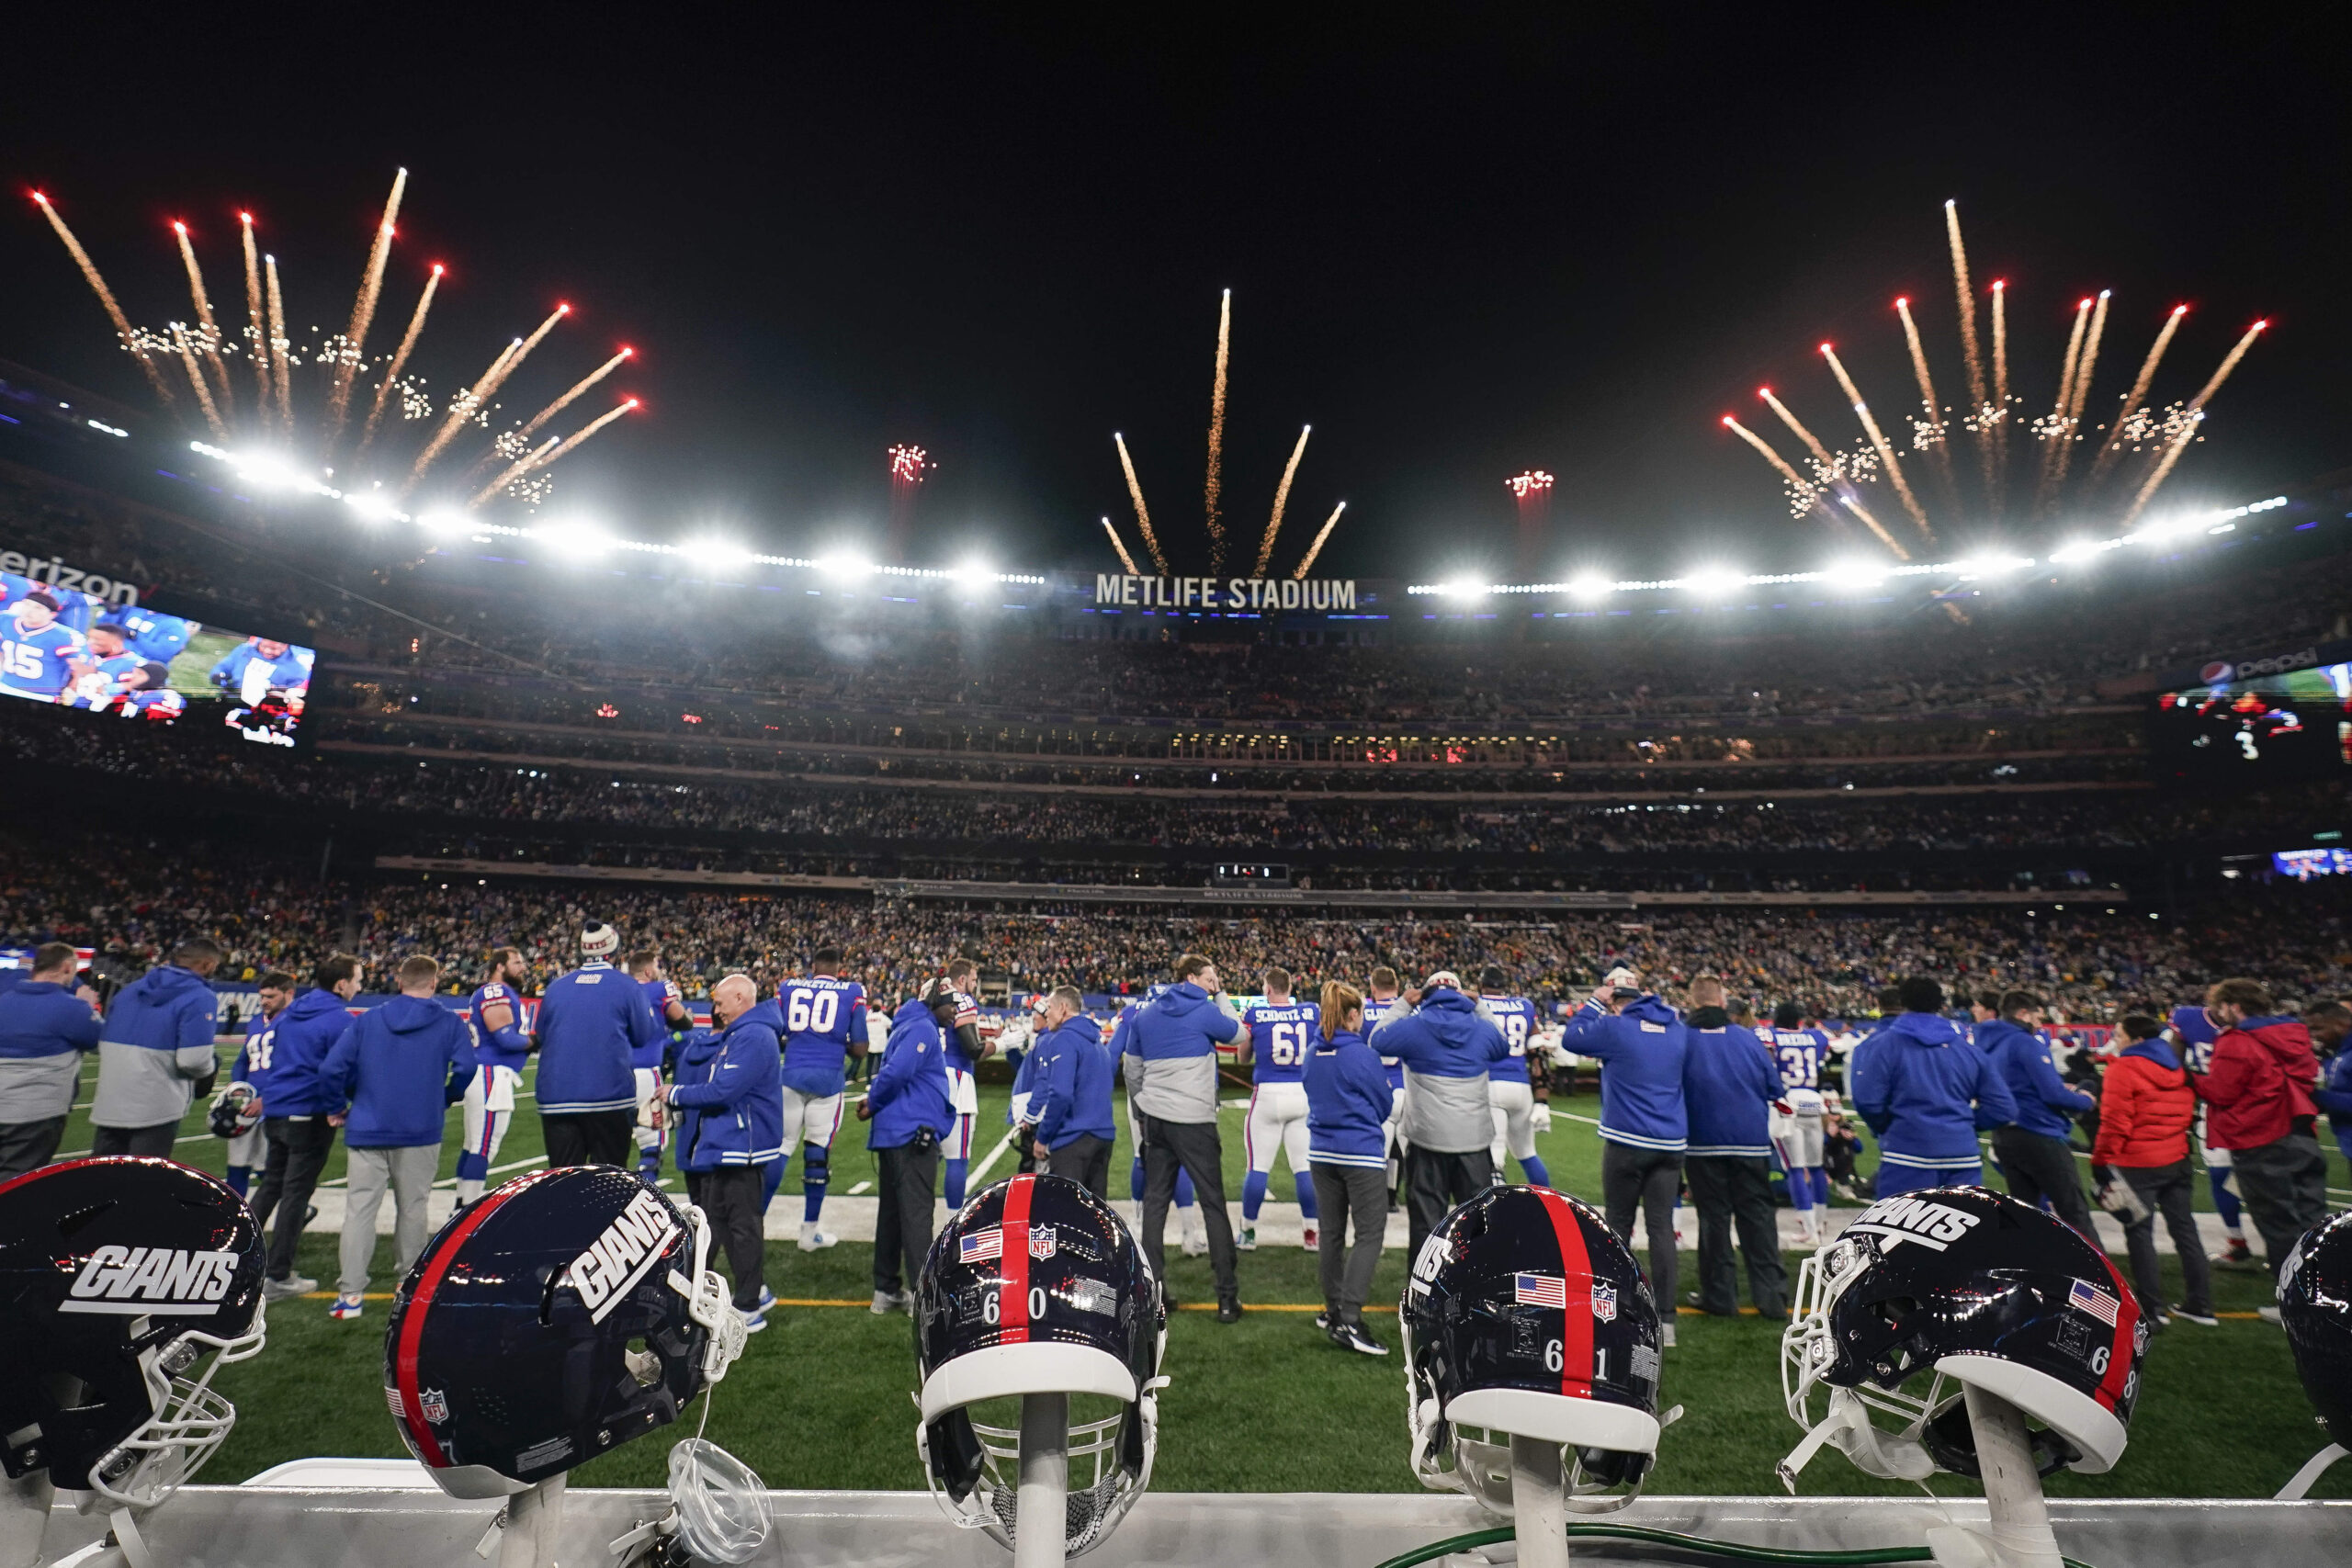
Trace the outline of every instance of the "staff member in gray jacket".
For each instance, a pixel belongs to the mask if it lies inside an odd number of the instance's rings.
[[[96,991],[74,983],[77,955],[71,944],[51,942],[35,950],[30,978],[0,992],[0,1180],[35,1169],[53,1160],[79,1082],[83,1054],[96,1047],[100,1034]]]
[[[178,943],[166,961],[132,982],[116,997],[101,1031],[99,1079],[92,1108],[94,1155],[171,1156],[180,1122],[199,1085],[208,1089],[220,1072],[213,1042],[217,1027],[217,1002],[209,979],[222,960],[223,951],[209,938],[194,937]]]

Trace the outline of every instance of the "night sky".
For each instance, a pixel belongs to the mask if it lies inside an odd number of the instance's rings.
[[[1102,568],[1103,513],[1137,546],[1110,433],[1125,432],[1178,570],[1205,567],[1200,490],[1218,290],[1236,294],[1226,511],[1247,558],[1300,423],[1316,425],[1277,558],[1285,571],[1336,499],[1351,504],[1317,572],[1425,577],[1508,565],[1509,476],[1534,465],[1559,476],[1546,570],[1792,570],[1857,549],[1818,524],[1791,524],[1774,476],[1717,423],[1728,412],[1795,453],[1754,391],[1768,381],[1835,445],[1859,434],[1814,345],[1834,340],[1890,428],[1917,406],[1891,299],[1911,295],[1947,401],[1963,389],[1940,207],[1958,198],[1978,281],[2010,280],[2014,375],[2029,417],[2049,406],[2075,299],[2116,291],[2093,411],[2120,393],[2166,310],[2193,305],[2154,400],[2185,399],[2255,317],[2273,321],[2177,474],[2172,501],[2245,502],[2351,463],[2346,80],[2320,6],[1788,11],[1628,10],[1615,26],[1573,21],[1570,8],[1400,11],[1395,27],[1333,11],[993,16],[856,7],[794,24],[690,19],[683,10],[500,12],[372,8],[345,27],[303,13],[137,21],[114,8],[73,34],[51,7],[15,18],[0,111],[0,355],[143,404],[145,389],[25,191],[50,191],[142,324],[187,313],[166,220],[193,226],[224,313],[242,322],[234,210],[251,205],[287,273],[292,324],[340,326],[392,169],[412,175],[375,349],[390,346],[431,260],[452,267],[415,367],[446,391],[562,298],[578,307],[506,400],[525,412],[625,341],[643,358],[609,386],[648,404],[560,472],[553,508],[645,538],[721,531],[769,550],[812,550],[880,536],[889,444],[920,442],[939,462],[920,508],[916,558]],[[2006,528],[2028,549],[2095,518]],[[1951,549],[1987,536],[1983,518],[1946,519]]]

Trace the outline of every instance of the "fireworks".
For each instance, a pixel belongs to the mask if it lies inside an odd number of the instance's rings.
[[[1304,426],[1278,484],[1268,525],[1263,536],[1253,575],[1262,578],[1267,571],[1292,485],[1306,446],[1311,428]]]
[[[410,368],[446,269],[436,263],[426,276],[398,345],[390,355],[370,358],[368,343],[391,268],[407,172],[398,171],[376,229],[344,332],[299,345],[288,334],[284,290],[276,255],[259,251],[252,212],[237,213],[247,321],[240,341],[222,331],[206,284],[195,234],[186,222],[173,222],[173,236],[187,279],[192,320],[148,332],[132,326],[103,276],[44,193],[34,197],[166,412],[198,416],[214,437],[276,450],[269,461],[281,468],[338,474],[336,484],[355,493],[405,469],[393,492],[402,496],[430,479],[470,429],[488,430],[498,409],[497,393],[571,310],[560,304],[528,336],[511,342],[481,376],[439,407]],[[467,480],[497,463],[503,476],[468,503],[477,507],[503,492],[535,505],[547,493],[544,470],[638,404],[632,398],[570,436],[531,443],[542,425],[631,356],[626,348],[547,406],[526,425],[493,433],[468,466]],[[389,426],[419,426],[429,433],[411,456],[373,455]],[[356,391],[363,391],[368,406],[351,457],[339,459]],[[241,353],[253,360],[250,410],[237,398],[228,362]]]
[[[918,446],[900,445],[888,447],[891,478],[894,485],[921,485],[927,471],[937,466],[928,458],[925,449]]]
[[[1210,544],[1210,575],[1221,574],[1224,550],[1224,531],[1221,514],[1223,438],[1225,425],[1229,351],[1231,290],[1227,288],[1222,297],[1214,375],[1204,484],[1204,523]]]
[[[1293,574],[1294,580],[1304,581],[1324,545],[1346,507],[1346,502],[1340,501],[1335,507],[1314,538],[1308,550]]]
[[[2104,514],[2127,524],[2137,518],[2166,480],[2187,446],[2201,438],[2208,403],[2267,325],[2259,321],[2243,336],[2195,398],[2152,413],[2147,403],[2150,388],[2188,308],[2177,307],[2165,318],[2129,391],[2120,397],[2112,423],[2096,423],[2097,452],[2077,479],[2074,446],[2090,437],[2090,399],[2113,301],[2109,290],[2083,297],[2074,311],[2049,413],[2033,418],[2026,433],[2041,446],[2034,461],[2030,514],[2039,521],[2059,513]],[[1976,441],[1981,487],[1970,496],[1956,483],[1949,456],[1952,412],[1939,402],[1928,353],[1908,295],[1894,300],[1921,405],[1912,421],[1912,452],[1932,454],[1941,482],[1939,505],[1956,513],[1941,522],[1973,528],[2001,520],[2013,495],[2007,456],[2010,427],[2021,419],[2013,385],[2007,281],[1996,279],[1989,286],[1993,356],[1989,387],[1978,333],[1976,301],[1955,205],[1946,203],[1945,217],[1959,313],[1959,337],[1970,402],[1955,423]],[[1924,537],[1933,541],[1938,526],[1855,380],[1830,344],[1818,350],[1863,434],[1857,449],[1836,453],[1768,388],[1758,394],[1810,454],[1809,475],[1781,456],[1761,436],[1727,416],[1723,423],[1770,463],[1784,484],[1792,515],[1852,513],[1899,556],[1908,557],[1870,514],[1858,488],[1883,478]]]
[[[1102,526],[1125,572],[1129,575],[1141,575],[1135,561],[1120,537],[1109,516],[1105,514],[1101,519]]]
[[[1139,532],[1159,572],[1164,576],[1168,571],[1168,563],[1152,526],[1136,468],[1121,434],[1114,432],[1114,440],[1136,516]]]
[[[1555,476],[1539,469],[1526,471],[1504,482],[1517,499],[1524,502],[1532,496],[1549,492],[1555,484]]]

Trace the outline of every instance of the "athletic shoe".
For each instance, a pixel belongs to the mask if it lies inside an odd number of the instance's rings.
[[[1216,1321],[1221,1324],[1231,1324],[1239,1321],[1242,1315],[1242,1309],[1237,1294],[1221,1293],[1218,1298],[1216,1313]]]
[[[330,1310],[330,1316],[339,1320],[356,1320],[363,1315],[364,1304],[361,1296],[338,1294]]]
[[[1373,1337],[1360,1322],[1333,1324],[1327,1332],[1332,1343],[1344,1348],[1372,1356],[1385,1356],[1388,1348]]]
[[[298,1275],[291,1275],[284,1280],[268,1280],[265,1281],[263,1292],[265,1301],[273,1303],[307,1295],[318,1289],[318,1280]]]
[[[638,1179],[650,1186],[658,1187],[662,1178],[660,1163],[656,1160],[651,1162],[641,1162],[634,1173]]]
[[[740,1314],[743,1321],[746,1334],[754,1334],[764,1331],[768,1325],[768,1321],[762,1312],[757,1310],[743,1310]]]
[[[800,1227],[797,1246],[804,1252],[813,1252],[831,1247],[837,1244],[839,1239],[836,1235],[821,1231],[815,1222],[803,1222]]]
[[[2218,1316],[2211,1313],[2193,1313],[2175,1307],[2168,1316],[2205,1327],[2218,1327]]]
[[[1319,1252],[1319,1233],[1317,1225],[1315,1222],[1307,1222],[1303,1225],[1302,1235],[1302,1246],[1306,1252]]]
[[[2274,1325],[2283,1325],[2282,1314],[2280,1309],[2273,1304],[2257,1308],[2256,1315],[2261,1321]]]
[[[1319,1332],[1329,1333],[1331,1325],[1331,1321],[1328,1309],[1316,1313],[1312,1320],[1313,1327]]]
[[[1661,1348],[1675,1348],[1677,1343],[1676,1324],[1670,1320],[1661,1323]]]
[[[1208,1254],[1209,1247],[1204,1226],[1188,1230],[1184,1235],[1182,1247],[1182,1254],[1189,1257],[1199,1257]]]
[[[2211,1261],[2217,1267],[2236,1270],[2251,1270],[2262,1268],[2263,1264],[2253,1257],[2245,1241],[2242,1238],[2230,1238],[2222,1250],[2211,1255]]]
[[[1255,1224],[1245,1224],[1239,1231],[1237,1240],[1238,1249],[1243,1251],[1255,1251],[1258,1245]]]
[[[317,1220],[319,1213],[319,1208],[314,1204],[307,1205],[304,1224],[306,1227],[310,1224]]]
[[[763,1316],[775,1307],[777,1300],[772,1290],[763,1285],[758,1301],[754,1307],[747,1310],[750,1315]]]
[[[911,1299],[910,1294],[904,1292],[895,1293],[876,1292],[873,1296],[869,1311],[874,1315],[888,1315],[910,1304]]]

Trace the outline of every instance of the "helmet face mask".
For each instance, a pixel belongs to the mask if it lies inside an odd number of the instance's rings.
[[[1010,1550],[1017,1538],[1022,1407],[1028,1394],[1063,1395],[1069,1473],[1065,1516],[1048,1527],[1062,1529],[1064,1555],[1077,1556],[1105,1540],[1148,1485],[1158,1442],[1157,1398],[1167,1326],[1158,1284],[1118,1214],[1073,1180],[1055,1176],[1019,1176],[976,1195],[935,1238],[916,1288],[915,1335],[922,1380],[916,1439],[928,1485],[944,1513],[961,1528],[980,1529]],[[1011,1424],[994,1416],[1010,1405]]]
[[[1821,1447],[1834,1445],[1867,1474],[1919,1482],[1938,1469],[1973,1476],[1979,1468],[1961,1385],[1974,1385],[2016,1405],[2035,1427],[2030,1435],[2037,1469],[2044,1475],[2067,1466],[2095,1474],[2111,1468],[2122,1452],[2148,1335],[2136,1297],[2104,1254],[2062,1223],[2014,1199],[1974,1187],[1924,1190],[1880,1201],[1803,1265],[1781,1349],[1784,1404],[1807,1437],[1779,1467],[1787,1486]],[[1895,1416],[1893,1429],[1876,1424],[1873,1412]]]
[[[1660,1337],[1657,1304],[1631,1254],[1588,1205],[1547,1189],[1498,1188],[1458,1207],[1430,1235],[1416,1261],[1400,1307],[1414,1472],[1429,1488],[1460,1490],[1498,1515],[1512,1513],[1510,1448],[1515,1435],[1560,1446],[1568,1509],[1584,1513],[1613,1512],[1637,1497],[1651,1466],[1662,1424],[1657,1413]]]
[[[64,1162],[0,1184],[0,1331],[20,1343],[42,1347],[44,1367],[0,1386],[0,1465],[12,1479],[43,1469],[59,1490],[89,1495],[84,1506],[151,1509],[192,1477],[226,1439],[237,1418],[233,1404],[209,1385],[220,1366],[257,1355],[266,1341],[261,1234],[241,1200],[220,1179],[161,1159],[114,1157]]]

